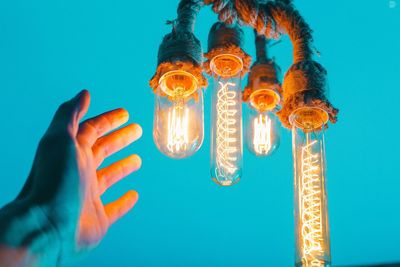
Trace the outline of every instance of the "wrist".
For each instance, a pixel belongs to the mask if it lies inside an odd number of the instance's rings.
[[[6,263],[5,267],[22,266],[56,266],[60,251],[60,242],[57,230],[52,224],[41,207],[37,205],[29,205],[27,201],[21,200],[17,200],[0,209],[0,262]]]

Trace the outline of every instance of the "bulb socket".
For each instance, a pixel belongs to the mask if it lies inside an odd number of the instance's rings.
[[[186,31],[177,31],[174,29],[171,33],[166,35],[159,47],[158,56],[158,64],[156,72],[149,83],[155,93],[162,93],[162,90],[157,90],[160,84],[159,83],[164,75],[173,71],[177,72],[182,71],[190,74],[197,80],[198,88],[206,87],[208,83],[206,79],[203,75],[202,62],[202,51],[200,43],[193,33]]]
[[[318,130],[322,128],[328,122],[329,118],[329,114],[324,110],[317,107],[302,107],[297,109],[290,115],[289,120],[292,126],[296,126],[306,132],[311,131]]]
[[[244,41],[244,32],[237,24],[229,25],[222,22],[216,22],[211,28],[208,37],[208,52],[204,55],[207,60],[204,64],[204,69],[210,76],[214,70],[217,75],[228,77],[233,74],[234,75],[239,71],[241,76],[245,75],[248,71],[251,63],[251,57],[243,51]]]
[[[262,111],[275,109],[280,103],[281,95],[281,86],[279,81],[280,73],[280,68],[272,59],[264,63],[258,61],[251,67],[250,72],[248,78],[248,83],[243,92],[243,102],[250,102],[250,105],[259,110]]]
[[[277,113],[284,127],[291,128],[291,121],[290,117],[294,114],[299,114],[299,126],[304,123],[302,117],[313,117],[309,114],[319,114],[318,119],[323,118],[324,124],[329,120],[334,123],[337,119],[338,110],[331,105],[327,98],[327,71],[318,63],[309,59],[309,61],[303,61],[293,64],[286,74],[283,83],[283,102],[282,109]],[[316,112],[316,110],[324,111],[324,113]],[[324,114],[327,114],[328,119],[327,120]]]

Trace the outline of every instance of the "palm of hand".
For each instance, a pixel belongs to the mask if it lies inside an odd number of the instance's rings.
[[[102,203],[101,196],[109,187],[132,172],[140,168],[141,160],[137,155],[132,155],[101,169],[97,170],[105,158],[125,147],[140,137],[142,129],[137,124],[131,124],[106,135],[109,132],[125,123],[128,119],[128,113],[122,109],[113,110],[86,121],[79,125],[79,121],[86,114],[89,104],[89,94],[85,91],[76,97],[62,105],[57,112],[48,130],[40,143],[29,179],[18,198],[21,199],[29,197],[31,201],[40,205],[59,236],[62,254],[58,256],[60,262],[73,261],[76,256],[93,248],[104,236],[111,224],[120,218],[133,207],[137,200],[138,196],[132,189],[119,199],[106,205]]]

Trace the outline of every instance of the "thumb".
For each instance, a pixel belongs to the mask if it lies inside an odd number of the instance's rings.
[[[72,136],[76,136],[79,126],[79,122],[87,112],[90,102],[90,95],[87,90],[83,90],[74,97],[68,101],[60,105],[56,112],[48,129],[46,134],[58,133],[63,132],[69,132]]]

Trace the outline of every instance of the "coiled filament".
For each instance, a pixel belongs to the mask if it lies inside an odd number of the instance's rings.
[[[313,153],[313,147],[318,142],[315,140],[311,142],[307,141],[306,145],[303,146],[301,152],[301,187],[300,192],[301,196],[300,205],[301,232],[302,242],[302,262],[307,266],[317,267],[318,266],[324,266],[323,262],[316,257],[323,254],[323,243],[322,210],[320,179],[320,155],[317,153]]]
[[[217,93],[216,114],[217,112],[216,133],[216,163],[218,176],[226,179],[229,175],[234,173],[237,169],[236,162],[237,143],[238,141],[235,135],[238,130],[236,126],[237,122],[235,117],[238,111],[236,107],[237,105],[237,96],[235,91],[229,90],[229,86],[236,86],[236,84],[231,82],[223,83],[219,81],[219,89]]]

